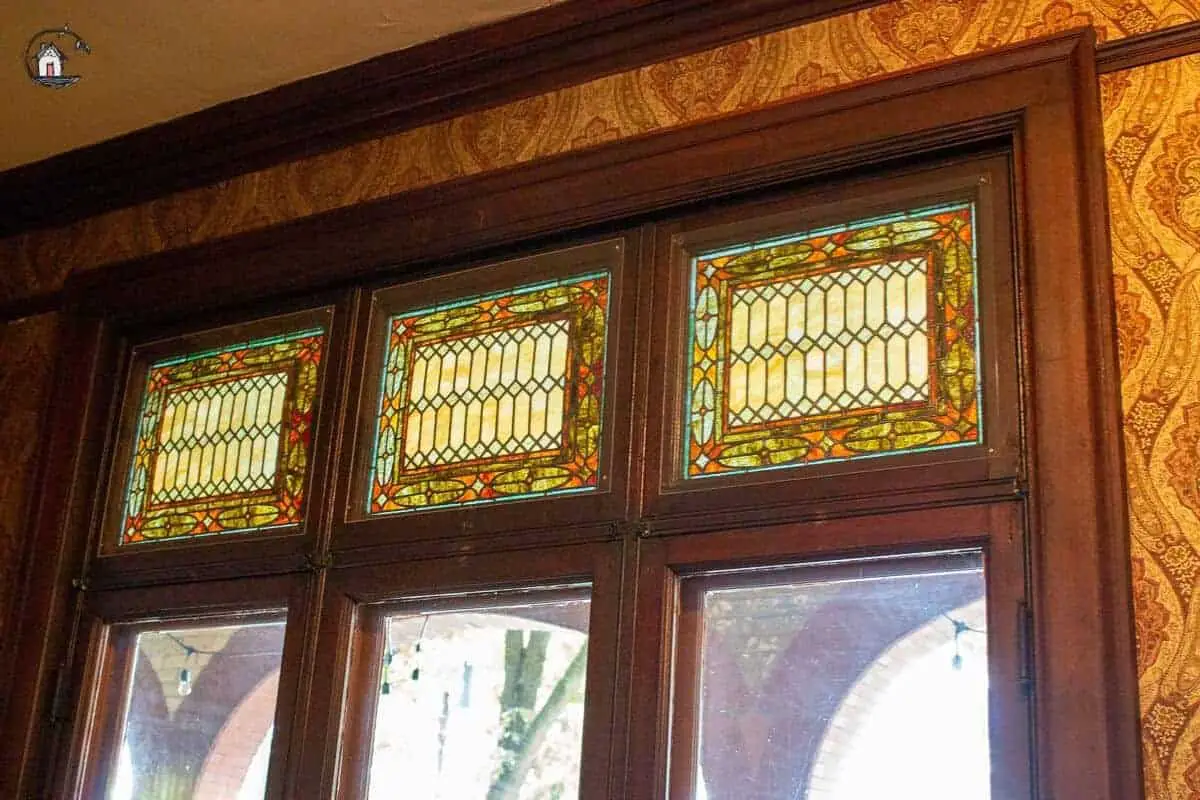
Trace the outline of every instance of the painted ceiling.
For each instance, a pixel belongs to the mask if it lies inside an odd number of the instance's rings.
[[[286,0],[211,0],[204,2],[113,0],[97,3],[72,0],[0,4],[0,170],[31,162],[186,114],[459,31],[553,4],[556,0],[341,0],[327,3],[299,3]],[[79,75],[79,80],[66,88],[55,88],[32,81],[26,69],[26,54],[35,55],[43,43],[53,44],[65,55],[61,75]],[[42,30],[65,27],[78,36],[39,34]],[[75,44],[81,38],[90,53]]]

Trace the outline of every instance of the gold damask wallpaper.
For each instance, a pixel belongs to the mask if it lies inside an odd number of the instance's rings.
[[[52,290],[72,271],[234,234],[460,177],[827,90],[844,84],[1081,25],[1095,25],[1101,41],[1121,38],[1200,19],[1200,0],[898,0],[892,3],[621,74],[180,194],[55,230],[0,240],[0,300]],[[1102,82],[1127,453],[1147,795],[1153,800],[1200,799],[1200,591],[1200,493],[1200,54],[1106,76]],[[23,362],[51,357],[54,323],[41,318],[12,325],[0,332],[0,388],[13,397],[19,385],[26,422],[1,419],[0,423],[0,571],[15,545],[34,449],[35,417],[50,370]],[[0,572],[0,601],[6,581]]]
[[[1200,56],[1190,56],[1107,76],[1102,81],[1114,270],[1115,274],[1130,507],[1140,683],[1148,796],[1152,798],[1200,798],[1200,592],[1195,591],[1200,582]]]

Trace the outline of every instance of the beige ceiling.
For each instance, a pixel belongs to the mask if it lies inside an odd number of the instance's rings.
[[[41,159],[224,102],[465,29],[552,4],[555,0],[174,0],[12,0],[0,4],[0,102],[0,170]],[[58,90],[30,82],[22,58],[31,37],[40,30],[67,24],[91,46],[91,55],[75,52],[73,39],[59,46],[69,57],[62,72],[82,76],[74,86]]]

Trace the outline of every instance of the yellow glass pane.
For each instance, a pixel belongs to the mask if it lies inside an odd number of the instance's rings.
[[[909,369],[909,340],[927,341],[929,321],[924,300],[928,292],[930,275],[924,259],[904,259],[823,274],[786,279],[733,291],[729,347],[729,427],[767,423],[832,411],[852,411],[900,401],[928,399],[930,386],[927,366]],[[865,346],[869,359],[846,356],[849,345]],[[796,356],[803,360],[803,373],[789,365]]]
[[[166,400],[165,421],[158,438],[159,459],[150,496],[150,503],[169,503],[236,492],[269,490],[274,483],[289,373],[274,372],[212,385],[169,393]],[[229,445],[235,445],[235,457],[231,464],[228,454]]]
[[[547,406],[563,407],[567,383],[565,345],[570,332],[567,320],[553,320],[418,346],[414,351],[414,364],[429,364],[427,375],[436,372],[439,377],[422,385],[414,380],[409,397],[409,430],[406,436],[406,464],[416,468],[460,461],[542,451],[557,446],[561,432],[561,409],[556,416],[557,425],[548,426]],[[500,426],[496,426],[496,400],[500,402]]]

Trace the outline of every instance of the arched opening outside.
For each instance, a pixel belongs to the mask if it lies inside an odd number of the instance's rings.
[[[927,800],[985,800],[991,795],[988,735],[988,670],[985,634],[987,613],[982,599],[931,620],[890,647],[869,666],[846,696],[828,725],[813,764],[804,800],[855,800],[866,797],[921,797]],[[955,637],[956,621],[972,628]]]

